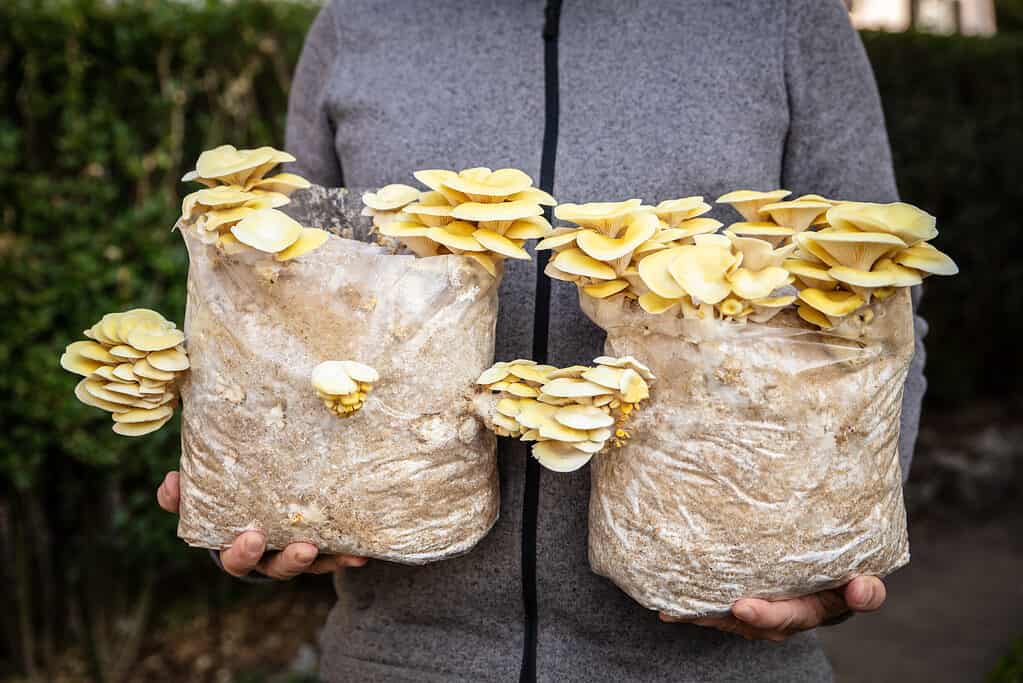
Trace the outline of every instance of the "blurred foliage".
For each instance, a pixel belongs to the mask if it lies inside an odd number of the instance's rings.
[[[933,407],[958,408],[979,397],[1009,398],[1019,395],[1023,364],[1018,342],[1023,336],[1023,233],[1016,208],[1023,200],[1023,35],[1000,35],[989,38],[877,33],[864,35],[883,99],[902,198],[937,215],[940,234],[934,244],[957,260],[961,270],[959,277],[927,279],[922,309],[932,328],[927,343],[928,403]]]
[[[987,678],[987,683],[1023,683],[1023,638],[1019,638],[1012,644],[1009,652],[999,660],[995,667],[989,674]]]
[[[1023,32],[1023,0],[995,0],[995,7],[997,27],[1000,32]]]
[[[0,381],[0,553],[18,559],[0,570],[5,593],[15,604],[3,610],[4,642],[26,670],[36,666],[67,634],[69,614],[80,616],[74,636],[92,648],[94,679],[115,680],[131,656],[132,636],[119,631],[134,619],[142,629],[151,584],[188,561],[207,561],[198,553],[186,553],[174,533],[175,519],[154,506],[154,487],[179,456],[177,421],[147,438],[129,439],[113,435],[109,416],[77,402],[71,393],[76,379],[56,365],[62,348],[106,312],[141,306],[153,308],[182,324],[187,260],[180,238],[170,230],[179,212],[180,179],[202,149],[228,140],[238,145],[282,144],[284,117],[291,73],[315,7],[269,0],[193,3],[135,0],[6,0],[0,6],[0,192],[8,198],[0,209],[0,361],[5,366]],[[108,614],[123,593],[122,614]]]
[[[57,367],[59,352],[105,312],[146,305],[182,323],[187,258],[179,237],[168,230],[178,214],[179,178],[202,149],[227,141],[237,145],[281,144],[289,78],[315,6],[271,0],[178,3],[161,0],[5,0],[0,6],[0,191],[8,198],[0,211],[0,363],[0,552],[12,560],[0,564],[5,603],[0,606],[0,662],[42,677],[51,651],[70,639],[87,644],[94,680],[116,680],[137,651],[137,632],[145,628],[149,597],[162,577],[207,562],[202,553],[189,553],[174,535],[174,519],[156,508],[152,492],[165,471],[176,466],[179,450],[176,423],[139,440],[116,437],[106,414],[78,403],[70,393],[77,379]],[[1023,355],[1016,350],[1023,310],[1023,244],[1015,210],[1023,192],[1023,41],[1007,34],[990,40],[955,37],[867,34],[865,39],[884,99],[903,197],[939,216],[939,246],[957,259],[964,272],[959,278],[931,278],[924,310],[930,321],[930,401],[956,406],[980,396],[1009,396],[1023,368]],[[1002,0],[1001,18],[1021,17],[1019,0]]]

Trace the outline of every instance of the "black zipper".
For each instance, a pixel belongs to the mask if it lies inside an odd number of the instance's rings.
[[[536,546],[539,491],[541,467],[533,457],[527,457],[523,502],[522,535],[522,569],[524,616],[524,636],[520,683],[534,683],[536,679],[536,663],[538,628],[538,611],[536,573]],[[558,36],[562,0],[548,0],[545,7],[545,18],[543,31],[544,61],[545,116],[539,187],[553,194],[559,113]],[[549,251],[536,252],[537,269],[532,358],[539,363],[547,363],[551,281],[544,273],[549,257]],[[552,220],[551,210],[547,209],[547,220]]]

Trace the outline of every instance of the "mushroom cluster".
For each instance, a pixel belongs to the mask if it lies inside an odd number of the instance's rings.
[[[556,206],[556,201],[550,194],[533,186],[532,180],[525,172],[510,168],[494,170],[478,166],[458,172],[438,169],[416,171],[415,178],[430,190],[422,192],[406,185],[394,184],[363,195],[364,213],[373,216],[374,225],[382,237],[397,240],[417,256],[424,257],[446,254],[461,254],[473,259],[496,278],[500,263],[507,258],[529,260],[530,256],[524,248],[525,240],[543,238],[551,232],[551,226],[543,216],[543,206]]]
[[[952,260],[925,242],[937,235],[932,217],[915,207],[901,203],[885,205],[838,201],[811,194],[787,201],[789,190],[764,192],[741,190],[721,196],[717,202],[730,205],[744,218],[719,233],[722,223],[703,216],[712,208],[698,196],[664,201],[655,206],[644,205],[639,198],[614,203],[562,204],[555,211],[555,217],[575,225],[555,227],[536,247],[556,251],[545,271],[550,277],[575,283],[585,295],[597,299],[617,297],[633,300],[648,314],[672,314],[685,318],[766,323],[783,310],[795,306],[803,319],[825,329],[870,303],[871,297],[886,298],[898,288],[917,284],[928,274],[953,274],[958,271]]]
[[[903,203],[881,204],[842,201],[829,208],[817,221],[819,229],[795,235],[796,252],[783,265],[796,279],[799,301],[797,311],[802,319],[823,329],[833,328],[845,317],[855,313],[869,304],[873,298],[884,299],[894,294],[897,289],[917,285],[928,275],[955,275],[959,269],[952,259],[928,243],[938,234],[934,217],[916,207]],[[869,320],[870,313],[868,309],[864,314]]]
[[[311,382],[318,396],[329,410],[341,418],[351,417],[364,406],[368,394],[373,390],[373,384],[379,380],[379,375],[375,369],[362,363],[346,360],[344,361],[326,361],[314,367],[311,378]]]
[[[84,333],[90,339],[70,343],[59,360],[62,368],[84,377],[75,388],[75,395],[83,403],[112,413],[114,433],[126,436],[140,436],[157,430],[170,420],[178,394],[176,384],[180,375],[189,368],[189,361],[183,345],[184,334],[157,312],[147,309],[134,309],[128,311],[108,314]]]
[[[182,181],[195,181],[208,186],[186,196],[182,204],[182,223],[194,229],[202,243],[219,246],[226,254],[236,254],[248,247],[271,254],[279,261],[287,261],[316,249],[327,241],[328,233],[319,229],[303,227],[278,209],[290,202],[289,195],[297,190],[308,188],[311,183],[296,174],[282,172],[266,178],[267,173],[280,163],[296,161],[292,155],[269,147],[238,149],[230,145],[223,145],[200,154],[195,169],[183,175]]]
[[[562,369],[525,360],[498,362],[480,376],[477,383],[498,396],[492,420],[496,434],[533,442],[532,454],[546,468],[561,472],[573,471],[585,465],[593,455],[602,451],[610,444],[619,446],[630,437],[627,423],[631,415],[650,394],[649,385],[655,378],[647,367],[629,356],[620,358],[602,357],[595,359],[593,367],[575,366]]]

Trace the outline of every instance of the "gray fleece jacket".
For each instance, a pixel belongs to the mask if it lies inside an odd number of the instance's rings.
[[[409,181],[414,169],[518,166],[566,203],[642,197],[649,202],[699,193],[711,199],[737,188],[790,190],[865,201],[893,201],[897,195],[879,97],[865,53],[840,0],[565,1],[519,0],[435,0],[429,3],[334,0],[320,14],[308,36],[291,92],[286,146],[299,160],[297,169],[315,183],[364,188]],[[756,642],[693,626],[666,624],[588,568],[586,545],[589,475],[585,469],[564,476],[541,472],[517,441],[500,445],[501,517],[492,532],[465,557],[416,568],[378,562],[336,577],[339,600],[323,633],[323,677],[329,681],[621,681],[830,681],[830,667],[812,633],[782,643]],[[501,288],[497,359],[543,356],[557,366],[588,362],[602,351],[603,334],[580,314],[574,286],[554,281],[549,296],[534,262],[510,261]],[[919,343],[905,394],[901,450],[905,472],[912,453],[923,390],[923,348]],[[735,217],[721,206],[715,216],[730,223]]]

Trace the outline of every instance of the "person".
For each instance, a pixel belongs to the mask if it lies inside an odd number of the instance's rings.
[[[298,158],[296,171],[321,185],[373,189],[425,168],[512,167],[524,169],[563,202],[607,201],[638,197],[653,201],[700,193],[712,199],[732,189],[776,189],[866,201],[896,201],[897,193],[879,96],[865,52],[841,0],[643,1],[438,0],[428,3],[334,0],[321,11],[308,35],[291,89],[286,148]],[[221,556],[224,570],[239,577],[255,572],[280,580],[305,572],[333,572],[339,599],[322,634],[322,678],[327,681],[620,681],[830,681],[831,669],[811,629],[881,607],[886,589],[878,578],[861,576],[842,588],[786,601],[739,600],[729,616],[676,624],[645,609],[589,569],[586,549],[589,476],[585,469],[568,475],[543,474],[519,441],[502,440],[499,457],[502,501],[499,523],[473,551],[462,557],[416,568],[346,556],[317,558],[315,547],[299,542],[267,555],[259,531],[244,532]],[[509,262],[502,284],[497,359],[532,358],[560,366],[589,362],[602,352],[602,334],[580,312],[574,285],[546,280],[535,260]],[[905,473],[912,453],[923,390],[923,321],[917,320],[918,347],[905,391],[900,449]],[[171,472],[158,490],[161,506],[177,510],[178,476]],[[716,217],[733,222],[725,206]]]

